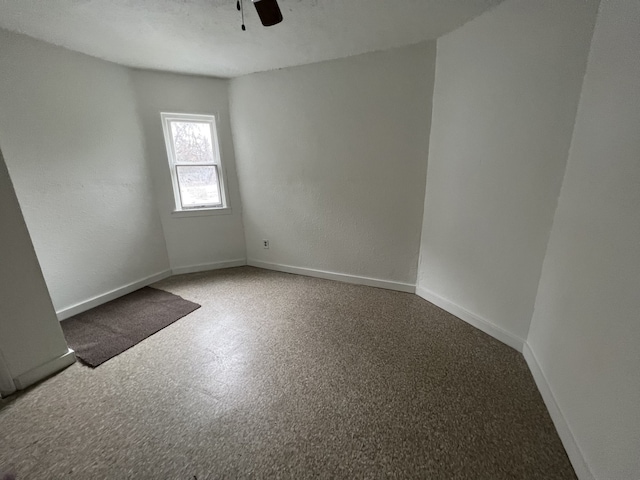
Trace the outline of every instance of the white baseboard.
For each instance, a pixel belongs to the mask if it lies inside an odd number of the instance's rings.
[[[66,353],[35,368],[14,378],[14,384],[18,390],[22,390],[39,381],[42,380],[74,363],[76,360],[73,350],[69,349]]]
[[[173,275],[199,272],[248,265],[260,268],[320,278],[405,292],[414,293],[518,351],[522,352],[577,476],[581,480],[595,480],[582,453],[556,400],[552,390],[532,350],[526,342],[489,321],[473,313],[461,306],[427,289],[410,284],[287,265],[265,262],[252,259],[235,259],[232,260],[173,268],[142,279],[64,309],[57,312],[58,320],[62,320],[97,306]],[[16,389],[23,389],[51,375],[75,362],[75,353],[69,349],[67,353],[12,379]],[[13,392],[1,392],[5,395]]]
[[[182,267],[178,267],[163,271],[128,284],[74,305],[62,309],[56,312],[58,319],[63,320],[98,306],[144,287],[174,275],[188,273],[192,273],[247,265],[246,259],[237,259]]]
[[[177,267],[172,268],[172,274],[174,275],[200,272],[234,267],[243,266],[247,264],[246,258],[222,261],[196,265]]]
[[[0,350],[0,398],[8,396],[16,391],[15,383],[9,370],[3,355]]]
[[[339,281],[347,283],[362,285],[387,289],[411,293],[415,293],[415,285],[406,283],[378,279],[327,271],[266,262],[251,259],[247,259],[247,265],[271,270],[320,278]]]
[[[581,480],[596,480],[590,469],[558,404],[551,388],[543,371],[540,366],[534,353],[526,342],[523,347],[523,355],[526,361],[553,422],[577,476]]]
[[[418,286],[415,293],[422,298],[450,313],[491,336],[520,352],[523,351],[524,340],[521,339],[510,333],[486,319],[479,316],[473,313],[461,306],[427,289]]]
[[[500,341],[522,353],[544,402],[577,476],[581,480],[596,480],[589,467],[562,412],[559,407],[552,390],[536,358],[528,343],[504,330],[496,325],[456,304],[422,287],[416,287],[416,294],[439,307],[463,320]]]
[[[171,276],[171,270],[166,270],[144,278],[92,298],[74,305],[67,307],[56,312],[58,319],[63,320],[115,299],[156,282]]]

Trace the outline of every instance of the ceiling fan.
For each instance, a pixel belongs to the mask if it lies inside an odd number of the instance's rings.
[[[277,0],[252,0],[262,24],[267,27],[275,25],[283,21],[283,17],[281,11],[277,2]],[[237,9],[242,12],[242,31],[247,30],[244,21],[244,0],[237,0]]]

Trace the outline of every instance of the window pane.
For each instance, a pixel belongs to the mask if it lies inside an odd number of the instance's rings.
[[[211,128],[209,123],[199,122],[185,122],[173,121],[170,123],[175,153],[177,163],[214,163],[214,158],[211,134]]]
[[[181,202],[183,208],[190,208],[204,206],[222,206],[221,198],[218,180],[217,166],[177,166],[177,173]]]

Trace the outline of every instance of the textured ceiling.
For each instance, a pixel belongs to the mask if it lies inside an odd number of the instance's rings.
[[[104,59],[134,67],[226,77],[344,57],[356,54],[408,45],[435,38],[456,28],[502,0],[279,0],[285,22],[273,27],[263,27],[250,0],[245,0],[246,32],[240,30],[240,14],[236,9],[236,0],[0,0],[0,27]]]

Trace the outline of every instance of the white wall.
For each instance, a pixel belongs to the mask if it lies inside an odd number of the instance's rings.
[[[59,310],[164,270],[169,267],[164,239],[144,150],[143,137],[135,109],[135,98],[127,69],[19,35],[0,31],[0,142],[55,308]]]
[[[543,269],[528,340],[559,406],[595,478],[605,480],[640,479],[640,139],[640,3],[636,0],[603,0],[595,31],[566,172]]]
[[[427,160],[435,45],[427,44],[241,77],[231,81],[231,113],[237,157],[249,261],[267,262],[411,284],[415,283]],[[262,249],[262,239],[270,239],[270,250]]]
[[[9,374],[0,384],[0,393],[7,394],[14,390],[13,379],[67,354],[67,346],[58,321],[32,244],[2,155],[0,150],[0,242],[0,361]]]
[[[598,1],[570,0],[509,0],[494,9],[438,40],[433,112],[418,283],[418,293],[426,298],[454,305],[457,313],[466,312],[480,323],[486,321],[511,339],[514,346],[521,345],[527,334],[543,259],[565,167]]]
[[[235,165],[235,158],[229,118],[228,97],[228,81],[219,79],[134,70],[132,74],[137,96],[140,115],[145,131],[148,156],[153,175],[159,211],[162,221],[171,267],[178,270],[186,267],[207,265],[246,258],[241,204]],[[175,208],[171,179],[160,116],[161,111],[185,113],[217,114],[219,140],[222,159],[226,169],[227,189],[231,210],[229,214],[210,216],[176,216],[171,213]]]

